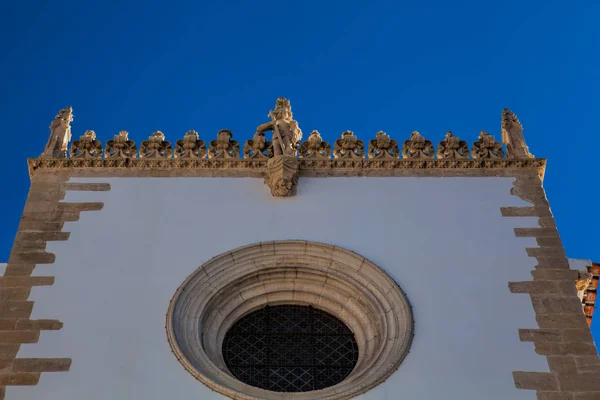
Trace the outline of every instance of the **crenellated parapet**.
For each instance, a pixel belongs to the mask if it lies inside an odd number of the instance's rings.
[[[467,142],[448,131],[435,149],[433,142],[414,130],[402,144],[383,131],[379,131],[367,140],[368,148],[365,152],[365,142],[350,130],[345,130],[332,146],[314,129],[303,142],[300,127],[292,115],[290,101],[284,98],[278,98],[274,109],[269,114],[271,121],[259,126],[251,139],[246,140],[241,151],[239,142],[233,139],[233,133],[226,129],[219,130],[214,140],[203,140],[195,130],[188,130],[181,139],[175,141],[175,150],[162,131],[157,131],[141,142],[139,149],[126,131],[121,131],[103,146],[93,130],[88,130],[68,148],[71,137],[72,108],[68,107],[60,111],[50,126],[51,133],[45,150],[39,158],[30,160],[30,173],[39,168],[83,168],[87,167],[100,168],[204,168],[259,169],[275,196],[289,196],[294,194],[300,170],[331,171],[344,170],[347,175],[360,175],[369,170],[403,168],[429,169],[500,168],[543,166],[544,162],[535,161],[523,139],[521,123],[512,111],[504,109],[502,113],[502,142],[497,142],[493,136],[482,130],[470,150]]]

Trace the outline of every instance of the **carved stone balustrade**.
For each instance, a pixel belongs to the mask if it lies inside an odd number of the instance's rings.
[[[253,139],[248,140],[245,142],[243,150],[244,154],[244,158],[265,159],[273,157],[274,152],[273,149],[273,143],[266,140],[266,136],[264,132],[256,132],[253,137]]]
[[[434,147],[431,141],[427,140],[416,131],[415,131],[410,135],[410,139],[404,142],[402,149],[402,154],[403,158],[418,159],[430,159],[434,158]]]
[[[128,139],[128,132],[123,130],[119,132],[119,134],[114,136],[114,139],[107,141],[104,153],[104,158],[136,158],[137,154],[137,149],[136,145],[134,141]]]
[[[193,130],[188,130],[184,136],[184,138],[176,141],[176,146],[174,154],[174,158],[192,159],[201,158],[205,158],[207,154],[206,146],[204,141],[199,139],[199,136],[197,132]]]
[[[217,135],[217,139],[210,142],[209,147],[208,154],[209,158],[239,158],[240,154],[240,150],[238,141],[232,140],[233,135],[231,131],[223,129],[219,131]]]
[[[73,141],[71,148],[70,153],[71,158],[100,158],[102,155],[102,145],[100,140],[96,140],[96,136],[95,132],[91,130],[87,130],[84,134],[79,140]]]
[[[140,147],[140,158],[171,158],[173,153],[171,143],[165,140],[165,135],[160,131],[156,131],[150,136],[148,140],[143,141]]]
[[[315,130],[310,133],[309,138],[300,145],[299,152],[299,158],[314,159],[327,159],[331,158],[332,151],[329,143],[323,141],[319,132]]]
[[[391,139],[389,135],[382,131],[380,131],[376,134],[376,138],[370,141],[369,140],[368,153],[368,158],[384,159],[393,158],[399,158],[399,146],[397,140]]]
[[[443,159],[464,159],[469,157],[469,150],[467,142],[462,140],[458,137],[454,136],[450,131],[446,133],[445,139],[440,142],[438,147],[437,154],[438,158]]]
[[[334,146],[334,158],[365,158],[364,141],[358,140],[354,133],[348,130],[348,131],[343,132],[341,138],[336,140]]]
[[[472,154],[473,158],[478,159],[490,159],[504,158],[504,152],[502,148],[503,144],[499,142],[496,142],[493,136],[482,130],[479,136],[479,140],[473,144],[472,150]]]

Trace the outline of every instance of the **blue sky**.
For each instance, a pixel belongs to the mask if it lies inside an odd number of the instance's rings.
[[[187,129],[196,129],[203,139],[212,139],[220,128],[232,129],[237,140],[246,140],[265,119],[277,96],[287,96],[305,134],[316,128],[330,142],[349,128],[366,141],[380,129],[403,141],[415,129],[437,144],[449,129],[472,144],[481,128],[500,138],[500,112],[504,106],[514,110],[524,124],[527,143],[534,155],[549,159],[545,186],[568,256],[600,261],[598,202],[600,198],[597,164],[600,75],[599,29],[600,1],[504,1],[500,3],[476,1],[368,1],[302,1],[156,2],[54,2],[38,1],[3,2],[0,6],[2,133],[4,153],[0,160],[4,189],[1,198],[0,261],[7,260],[29,185],[26,158],[39,156],[48,138],[48,125],[58,110],[69,104],[74,107],[73,137],[77,138],[87,129],[94,129],[102,143],[124,128],[137,143],[159,129],[172,141],[181,138]],[[594,326],[596,338],[600,338],[600,323]]]

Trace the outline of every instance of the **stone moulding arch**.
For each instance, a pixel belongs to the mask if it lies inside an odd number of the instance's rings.
[[[177,290],[170,303],[166,324],[168,340],[174,354],[188,372],[211,389],[233,399],[256,400],[288,399],[292,400],[327,399],[349,399],[367,391],[385,381],[398,368],[408,352],[413,338],[414,326],[411,307],[403,292],[392,278],[370,261],[351,251],[323,243],[300,241],[274,241],[248,245],[214,257],[194,271]],[[287,304],[311,305],[337,317],[353,331],[359,350],[357,365],[344,381],[322,390],[296,393],[279,393],[252,387],[236,379],[227,369],[222,354],[222,342],[229,328],[241,317],[266,305]]]

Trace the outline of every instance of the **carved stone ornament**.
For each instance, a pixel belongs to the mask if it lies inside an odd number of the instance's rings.
[[[399,148],[397,140],[391,139],[389,135],[382,131],[379,131],[376,135],[375,139],[369,141],[368,152],[368,158],[399,158]]]
[[[298,182],[299,162],[295,156],[289,155],[277,155],[267,161],[265,183],[269,186],[272,195],[276,197],[287,197],[295,195],[297,182]]]
[[[104,158],[136,158],[137,153],[137,149],[136,145],[134,141],[128,139],[128,132],[123,130],[119,132],[119,134],[114,136],[114,139],[107,141],[106,147],[104,153]]]
[[[445,140],[441,141],[438,147],[437,154],[438,158],[443,159],[461,159],[469,157],[469,150],[467,142],[459,139],[459,137],[454,136],[452,132],[446,132]]]
[[[100,140],[96,140],[96,136],[95,132],[91,130],[87,130],[84,134],[79,140],[73,141],[70,152],[70,156],[73,158],[100,158],[102,155],[102,145]]]
[[[294,155],[302,136],[302,132],[299,127],[297,122],[293,118],[290,101],[284,97],[280,97],[276,101],[275,109],[270,111],[268,115],[272,120],[257,127],[256,133],[264,133],[268,131],[273,131],[272,142],[274,155],[282,155],[280,154]]]
[[[171,143],[165,140],[165,135],[160,131],[156,131],[150,136],[148,140],[143,141],[140,147],[140,158],[171,158],[173,153]]]
[[[51,133],[44,151],[40,156],[40,158],[66,158],[68,145],[71,139],[71,129],[70,124],[73,120],[73,116],[72,107],[69,106],[58,113],[49,127]]]
[[[348,130],[342,133],[341,138],[336,140],[334,146],[334,158],[365,158],[364,141],[358,140],[354,133]]]
[[[188,130],[184,136],[184,138],[176,141],[176,146],[174,156],[176,158],[192,159],[199,158],[205,158],[207,154],[206,146],[204,140],[199,140],[199,136],[197,132],[193,130]]]
[[[232,140],[233,135],[231,131],[223,129],[219,131],[217,135],[217,139],[210,142],[209,147],[208,154],[209,158],[239,158],[240,154],[239,143],[236,141]]]
[[[479,136],[479,140],[473,144],[472,151],[472,155],[474,159],[504,158],[504,152],[502,148],[502,143],[496,142],[493,136],[482,130]]]
[[[510,110],[505,108],[502,112],[502,122],[501,126],[502,130],[502,140],[506,145],[507,158],[534,158],[525,142],[523,134],[523,128],[517,116]]]
[[[319,132],[315,130],[310,133],[308,140],[302,143],[299,149],[299,158],[318,159],[327,159],[331,158],[331,147],[329,143],[323,141]]]
[[[583,303],[584,299],[585,293],[590,285],[592,284],[593,278],[593,274],[588,272],[586,269],[582,271],[578,271],[578,278],[575,282],[578,297]]]
[[[434,156],[434,147],[431,141],[427,140],[416,131],[415,131],[410,135],[410,139],[404,142],[402,149],[402,154],[403,158],[420,159],[432,159]]]
[[[269,158],[273,157],[273,146],[272,142],[266,140],[266,135],[262,132],[255,132],[253,139],[248,140],[245,142],[243,151],[244,153],[244,158]]]

